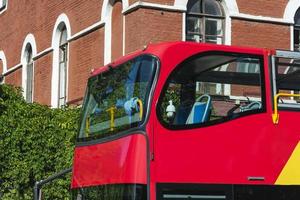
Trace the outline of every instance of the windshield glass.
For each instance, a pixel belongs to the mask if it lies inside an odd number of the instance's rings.
[[[145,117],[148,99],[156,69],[157,61],[154,57],[148,55],[144,55],[127,62],[115,68],[111,68],[107,71],[89,79],[87,93],[84,102],[79,134],[79,139],[86,138],[96,138],[108,136],[133,127],[136,127],[143,123]]]

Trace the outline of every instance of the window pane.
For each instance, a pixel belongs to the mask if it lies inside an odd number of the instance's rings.
[[[187,20],[187,32],[190,33],[198,33],[198,34],[200,33],[201,25],[201,18],[193,17],[188,17]]]
[[[186,37],[186,41],[203,42],[201,41],[203,40],[201,35],[191,34],[187,34]]]
[[[201,1],[199,0],[189,0],[187,6],[187,12],[190,13],[201,13]]]
[[[142,56],[101,74],[90,79],[88,85],[88,92],[84,104],[84,114],[80,129],[79,138],[84,138],[103,137],[114,134],[127,129],[141,125],[145,116],[148,98],[155,72],[156,66],[156,59],[150,56]]]
[[[294,27],[294,49],[295,51],[299,51],[300,49],[299,50],[300,45],[299,47],[300,41],[300,28],[298,27]]]
[[[244,56],[236,56],[213,55],[196,58],[179,67],[177,71],[173,73],[168,82],[166,91],[162,92],[163,96],[160,105],[160,114],[165,124],[169,124],[170,126],[183,125],[208,122],[218,120],[235,118],[241,115],[247,114],[247,111],[256,112],[262,109],[261,97],[262,95],[261,90],[260,63],[260,59]],[[231,91],[224,91],[229,89]]]
[[[300,9],[298,9],[295,15],[294,19],[295,25],[296,25],[300,26]]]
[[[60,46],[59,51],[59,61],[62,62],[66,62],[67,60],[67,48],[68,48],[67,44],[63,44],[65,45]]]
[[[220,6],[218,2],[214,0],[203,0],[204,9],[204,13],[207,14],[211,15],[222,16],[222,11]]]
[[[32,102],[32,97],[33,81],[33,63],[31,62],[32,63],[28,63],[27,66],[27,75],[26,90],[26,101],[28,102]]]
[[[300,88],[300,60],[296,60],[284,58],[279,58],[277,61],[276,72],[276,76],[277,92],[292,94],[299,94]],[[280,97],[279,102],[279,106],[284,107],[299,107],[300,105],[300,101],[298,97]]]
[[[67,42],[67,31],[65,27],[64,27],[61,32],[60,45],[68,43]]]
[[[206,35],[214,35],[221,36],[223,35],[222,26],[223,26],[222,24],[222,20],[209,18],[206,18],[205,23],[205,29]]]
[[[59,106],[65,105],[66,97],[66,64],[67,63],[64,62],[60,63],[59,70]]]

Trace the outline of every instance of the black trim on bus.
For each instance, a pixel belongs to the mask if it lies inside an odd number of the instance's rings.
[[[187,200],[191,199],[212,200],[219,200],[223,199],[228,200],[300,200],[300,185],[261,185],[231,184],[197,184],[185,183],[187,184],[179,183],[158,183],[156,186],[157,192],[156,194],[157,200]]]
[[[165,128],[171,130],[178,130],[189,129],[202,128],[223,123],[229,121],[254,114],[266,113],[266,99],[265,76],[264,55],[260,54],[242,53],[234,52],[212,51],[207,51],[205,52],[201,52],[197,54],[193,55],[177,65],[169,75],[160,93],[162,94],[159,98],[157,103],[156,108],[157,117],[161,125]],[[260,62],[260,72],[261,94],[261,98],[262,108],[258,110],[254,110],[246,111],[237,115],[232,116],[228,116],[218,119],[204,123],[176,125],[171,125],[167,123],[163,120],[159,106],[162,105],[164,94],[168,87],[167,83],[169,82],[171,77],[187,63],[192,60],[198,57],[208,56],[209,55],[228,55],[247,56],[250,58],[258,58]]]
[[[135,126],[126,130],[115,133],[101,135],[101,134],[93,136],[93,137],[82,138],[78,138],[80,127],[83,115],[81,114],[80,119],[78,125],[79,127],[77,136],[75,146],[81,146],[92,145],[111,141],[130,135],[130,133],[139,131],[143,131],[144,132],[146,128],[146,124],[148,123],[150,115],[151,115],[151,108],[153,97],[154,90],[155,90],[159,75],[161,64],[161,63],[160,59],[156,56],[152,54],[147,53],[143,53],[139,55],[118,65],[119,66],[131,61],[139,57],[144,56],[148,56],[152,57],[156,59],[156,63],[157,65],[155,69],[155,74],[152,81],[152,85],[149,94],[147,105],[145,117],[145,118],[140,125],[140,122],[133,123],[137,126]],[[86,99],[86,95],[88,90],[88,87],[87,87],[85,96],[84,101],[85,103]],[[81,109],[81,113],[83,112],[83,106]],[[98,74],[94,76],[98,76],[100,74]]]
[[[105,199],[109,200],[110,199],[115,199],[119,196],[118,200],[145,200],[147,197],[147,188],[146,184],[109,184],[107,185],[90,186],[86,187],[74,188],[72,190],[72,199],[75,200],[79,199],[86,200],[95,199],[100,200]]]

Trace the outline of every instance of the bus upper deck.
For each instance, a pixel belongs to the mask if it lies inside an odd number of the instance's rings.
[[[186,42],[173,42],[147,46],[143,49],[95,71],[89,80],[81,116],[80,125],[74,157],[72,184],[75,199],[120,199],[124,200],[165,199],[266,199],[283,200],[300,199],[300,157],[300,128],[297,124],[300,117],[300,69],[300,53],[253,48],[247,48]]]

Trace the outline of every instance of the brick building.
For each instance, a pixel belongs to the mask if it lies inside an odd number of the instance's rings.
[[[0,0],[0,73],[3,77],[2,82],[21,86],[24,90],[24,96],[28,102],[34,101],[54,107],[58,107],[65,104],[80,104],[84,93],[87,80],[92,69],[100,67],[121,56],[140,48],[149,43],[154,43],[163,41],[190,40],[197,42],[204,42],[221,43],[229,45],[237,45],[296,50],[299,49],[300,10],[300,0],[279,0],[275,2],[271,0],[135,0],[92,0],[88,1],[78,0],[40,1],[14,0]]]

